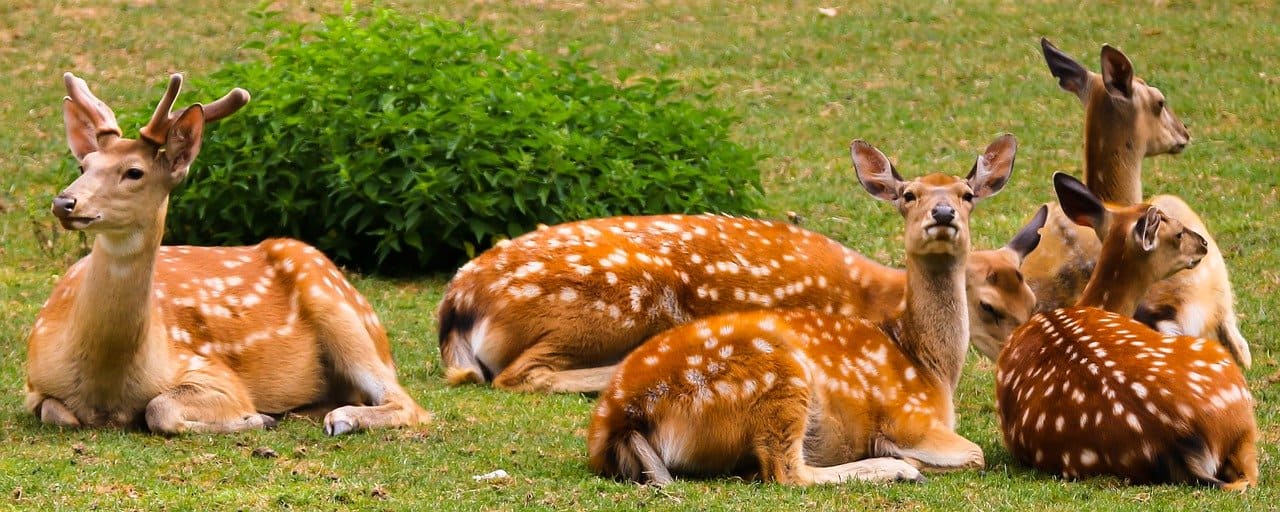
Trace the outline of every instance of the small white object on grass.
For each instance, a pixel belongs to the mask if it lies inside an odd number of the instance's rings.
[[[475,475],[471,478],[477,482],[493,480],[510,478],[509,474],[504,469],[499,469],[488,473],[480,475]]]

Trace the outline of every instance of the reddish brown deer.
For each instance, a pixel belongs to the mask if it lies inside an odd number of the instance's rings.
[[[903,311],[906,272],[883,266],[826,237],[790,224],[714,215],[597,218],[545,228],[502,243],[466,264],[451,281],[440,308],[440,350],[450,384],[492,381],[496,387],[525,391],[572,392],[598,391],[609,381],[618,361],[647,338],[671,327],[714,314],[772,307],[807,307],[847,316],[858,315],[878,322]],[[973,325],[972,340],[981,353],[994,360],[1007,336],[1030,315],[1036,299],[1017,270],[1023,256],[1036,246],[1046,216],[1043,210],[1002,249],[975,252],[969,261],[968,298]]]
[[[1063,89],[1078,96],[1085,110],[1084,147],[1084,184],[1105,202],[1121,205],[1142,204],[1142,159],[1151,155],[1180,153],[1190,141],[1189,132],[1167,103],[1163,93],[1134,74],[1132,63],[1122,52],[1104,44],[1101,53],[1102,73],[1093,73],[1044,39],[1040,40],[1047,64]],[[1137,319],[1165,334],[1203,337],[1220,341],[1246,369],[1252,363],[1248,342],[1240,332],[1234,310],[1234,300],[1225,262],[1218,247],[1202,221],[1188,205],[1176,196],[1160,195],[1149,201],[1187,227],[1205,236],[1209,243],[1208,254],[1196,268],[1177,274],[1152,286],[1135,314]],[[1100,244],[1091,230],[1076,225],[1056,206],[1052,207],[1039,249],[1029,254],[1022,269],[1038,300],[1037,311],[1047,311],[1071,305],[1081,294],[1100,252]]]
[[[276,238],[251,247],[160,246],[169,192],[183,180],[200,149],[204,125],[234,113],[250,99],[241,88],[204,108],[198,103],[171,115],[182,77],[174,74],[161,103],[137,140],[123,138],[113,111],[91,93],[84,81],[67,72],[64,114],[69,147],[81,165],[81,176],[53,200],[52,212],[66,229],[82,230],[95,236],[92,251],[67,271],[38,315],[28,341],[26,408],[46,423],[62,426],[144,426],[159,433],[226,432],[273,426],[273,416],[303,407],[347,405],[329,411],[323,422],[326,433],[336,435],[359,429],[427,423],[431,417],[398,384],[385,329],[368,303],[321,252],[299,241]]]
[[[1209,252],[1207,240],[1151,204],[1108,208],[1082,184],[1062,173],[1054,177],[1060,204],[1068,217],[1097,231],[1103,250],[1084,293],[1074,307],[1039,313],[1015,332],[999,358],[997,370],[997,401],[1004,442],[1020,463],[1070,479],[1110,473],[1135,482],[1199,482],[1240,490],[1258,482],[1252,397],[1242,374],[1227,351],[1218,344],[1188,336],[1166,336],[1130,318],[1148,287],[1176,272],[1193,267]]]
[[[919,479],[919,469],[977,468],[985,464],[981,447],[954,433],[954,397],[968,343],[968,311],[964,305],[966,261],[969,250],[969,219],[974,203],[997,193],[1011,176],[1017,142],[1008,134],[989,145],[966,180],[939,173],[905,182],[883,154],[863,141],[854,141],[851,151],[858,180],[871,195],[894,204],[906,220],[906,307],[900,315],[877,322],[809,309],[751,311],[704,318],[657,335],[627,357],[597,404],[588,433],[589,466],[601,475],[662,484],[671,481],[672,473],[695,476],[733,473],[758,475],[762,480],[801,485],[857,480]]]

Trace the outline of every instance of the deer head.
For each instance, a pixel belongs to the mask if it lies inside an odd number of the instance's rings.
[[[248,102],[249,94],[238,87],[206,108],[198,103],[174,113],[170,112],[182,82],[181,74],[172,75],[166,92],[149,123],[143,128],[139,139],[124,139],[113,110],[91,93],[84,81],[67,72],[63,77],[69,95],[64,98],[64,116],[68,145],[79,163],[81,175],[53,200],[52,212],[66,229],[105,233],[128,233],[158,225],[171,190],[184,179],[192,162],[199,153],[204,126],[233,113]]]
[[[975,202],[995,194],[1005,185],[1012,171],[1017,139],[1007,133],[992,143],[978,159],[965,180],[941,173],[937,173],[911,181],[905,181],[883,153],[861,140],[855,140],[851,146],[851,153],[858,179],[867,191],[879,199],[893,203],[906,220],[906,243],[908,255],[939,255],[960,256],[969,253],[969,217]]]
[[[1167,103],[1164,94],[1157,88],[1149,85],[1142,79],[1135,76],[1132,63],[1121,51],[1105,44],[1101,51],[1101,74],[1089,71],[1071,57],[1054,46],[1046,39],[1042,38],[1041,43],[1046,62],[1061,88],[1076,95],[1084,105],[1090,118],[1096,118],[1096,122],[1121,126],[1133,126],[1136,132],[1127,142],[1142,144],[1143,156],[1180,153],[1190,141],[1189,131]]]
[[[1203,236],[1187,228],[1177,220],[1153,206],[1144,204],[1121,208],[1109,209],[1079,181],[1065,173],[1055,173],[1054,185],[1064,212],[1074,223],[1094,229],[1104,246],[1104,252],[1117,252],[1125,256],[1118,259],[1127,268],[1135,268],[1147,273],[1151,283],[1165,278],[1181,270],[1193,268],[1207,253],[1208,244]]]

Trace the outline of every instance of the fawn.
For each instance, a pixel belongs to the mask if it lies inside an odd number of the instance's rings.
[[[904,308],[906,272],[881,265],[823,236],[790,224],[717,215],[664,215],[594,219],[544,228],[502,243],[463,266],[452,280],[439,309],[440,352],[450,384],[492,381],[496,387],[527,391],[590,392],[604,388],[622,357],[648,338],[671,327],[716,314],[762,308],[804,307],[877,321],[900,315]],[[1047,212],[1044,208],[1003,248],[972,253],[968,263],[967,295],[973,345],[993,361],[1008,334],[1030,316],[1036,299],[1018,270],[1022,258],[1036,246]]]
[[[1110,473],[1138,483],[1195,481],[1241,490],[1258,481],[1252,398],[1240,369],[1221,345],[1194,337],[1164,335],[1130,318],[1148,287],[1174,273],[1194,267],[1208,254],[1208,241],[1156,206],[1146,204],[1109,208],[1080,182],[1062,173],[1055,175],[1055,186],[1063,212],[1074,221],[1095,230],[1102,241],[1101,255],[1083,294],[1075,306],[1039,313],[1015,332],[999,357],[997,368],[997,402],[1004,443],[1021,463],[1071,479]]]
[[[95,236],[92,251],[68,270],[38,314],[28,341],[26,408],[46,423],[62,426],[143,426],[157,433],[228,432],[273,426],[273,416],[303,407],[347,405],[329,411],[324,420],[324,431],[332,436],[360,429],[426,423],[431,418],[398,384],[386,331],[369,304],[325,255],[297,240],[273,239],[251,247],[160,246],[170,191],[184,179],[200,148],[205,124],[230,115],[248,102],[249,94],[238,88],[206,107],[198,104],[170,113],[183,79],[173,74],[165,94],[139,139],[124,139],[112,110],[92,94],[84,81],[67,72],[64,117],[69,147],[80,164],[81,175],[53,200],[52,212],[66,229],[82,230]]]
[[[968,344],[968,311],[964,304],[966,261],[969,250],[969,216],[975,203],[999,192],[1011,175],[1017,141],[1009,134],[990,144],[966,179],[936,173],[905,182],[882,152],[859,140],[850,149],[858,179],[870,194],[895,205],[906,221],[906,305],[901,314],[878,322],[808,309],[768,310],[734,313],[701,319],[656,335],[626,358],[598,401],[588,432],[589,465],[597,474],[662,484],[672,481],[672,475],[757,474],[762,480],[801,485],[857,480],[920,479],[919,469],[980,468],[984,462],[982,448],[954,433],[953,397]]]
[[[1101,51],[1102,73],[1093,73],[1042,37],[1041,44],[1048,67],[1063,89],[1077,95],[1085,109],[1084,148],[1084,184],[1103,201],[1119,205],[1142,204],[1142,159],[1147,156],[1181,153],[1191,139],[1188,130],[1168,104],[1162,92],[1134,75],[1132,63],[1122,52],[1104,44]],[[1238,329],[1231,286],[1223,255],[1202,221],[1186,203],[1175,196],[1159,195],[1148,202],[1208,239],[1208,254],[1198,266],[1152,285],[1135,313],[1135,318],[1165,334],[1199,336],[1219,341],[1229,349],[1237,361],[1246,368],[1251,365],[1250,346]],[[1070,305],[1082,293],[1100,252],[1100,242],[1090,229],[1076,225],[1056,206],[1052,207],[1039,249],[1028,255],[1022,269],[1038,300],[1037,311],[1048,311]]]

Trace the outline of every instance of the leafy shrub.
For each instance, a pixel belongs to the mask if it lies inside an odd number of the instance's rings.
[[[269,236],[292,236],[311,242],[337,260],[369,270],[398,273],[448,269],[499,239],[515,236],[547,223],[621,214],[718,211],[749,212],[760,204],[758,154],[729,140],[730,113],[676,97],[681,84],[668,79],[642,78],[620,87],[573,53],[554,62],[530,51],[511,50],[510,39],[481,28],[436,19],[416,20],[385,10],[371,10],[306,26],[285,24],[265,17],[261,31],[266,41],[248,45],[263,50],[263,59],[229,65],[206,78],[194,77],[187,98],[215,98],[235,85],[247,88],[254,98],[244,110],[209,128],[196,167],[172,200],[167,228],[170,242],[198,244],[249,244]]]

